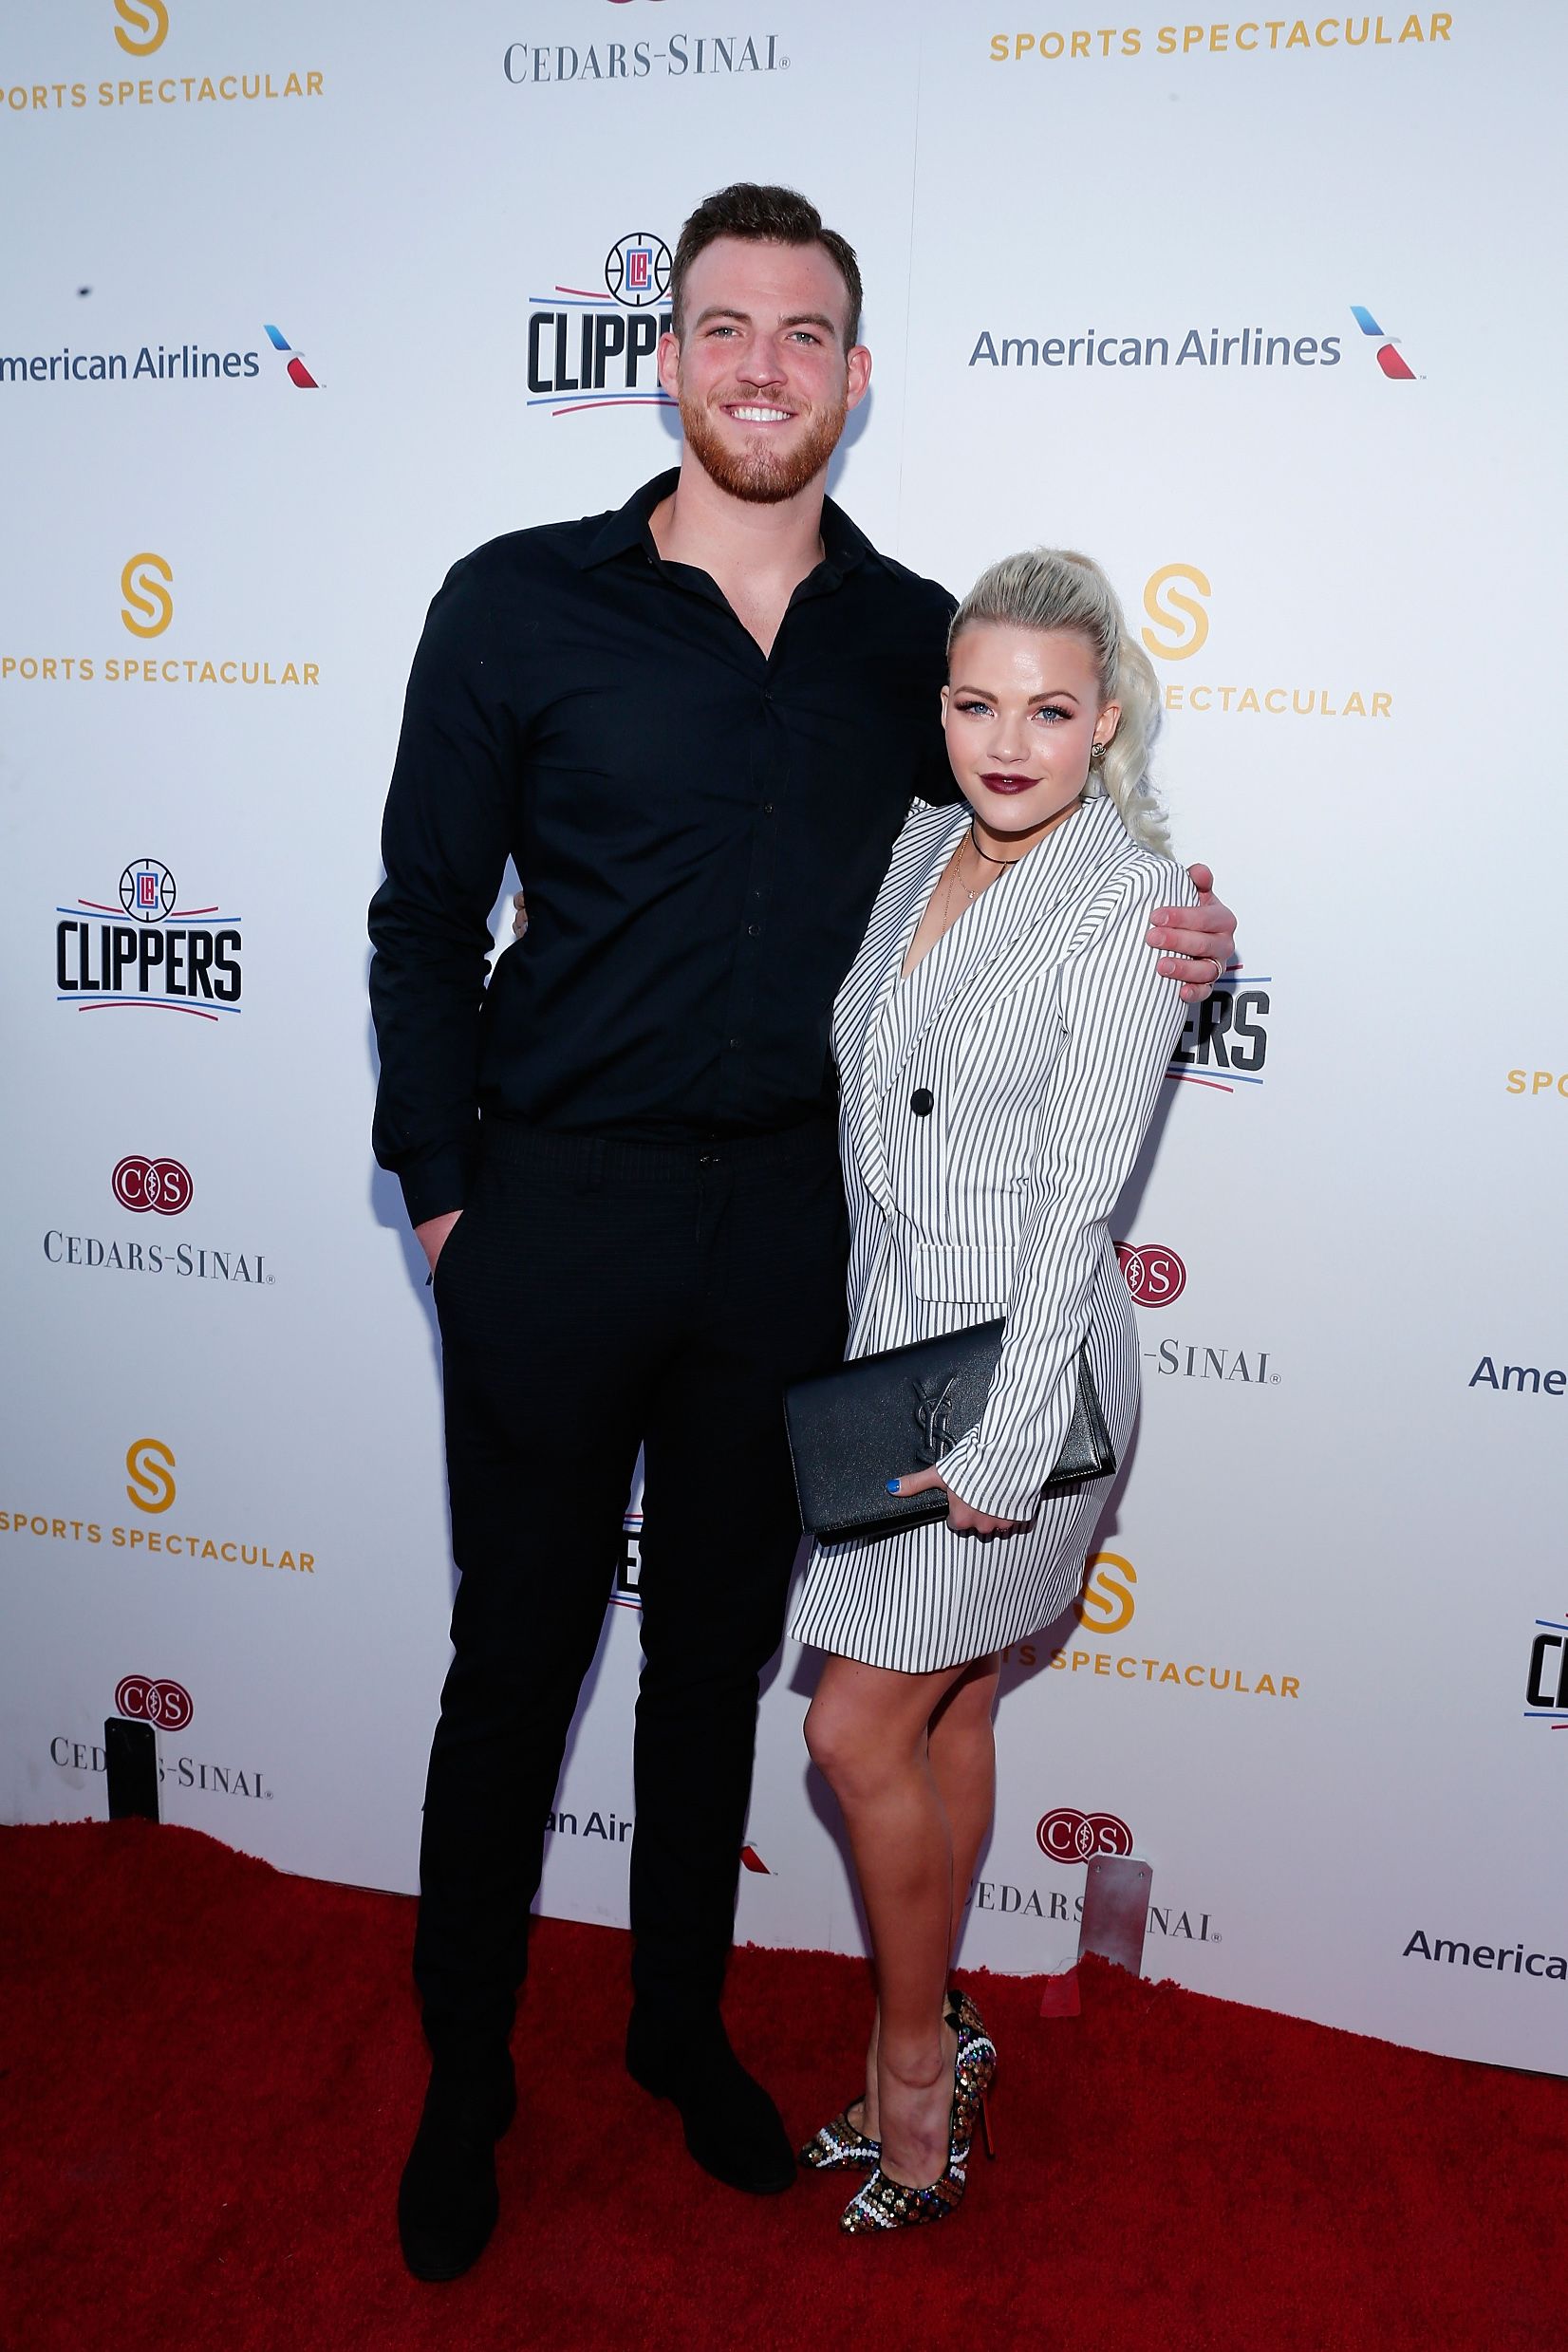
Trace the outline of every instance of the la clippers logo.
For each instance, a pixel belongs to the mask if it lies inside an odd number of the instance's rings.
[[[644,1516],[638,1499],[630,1503],[623,1517],[621,1545],[609,1605],[640,1611],[640,1548]]]
[[[1385,337],[1383,330],[1369,309],[1363,306],[1352,304],[1352,311],[1364,336],[1377,339],[1379,346],[1375,353],[1377,364],[1386,378],[1394,381],[1416,381],[1415,377],[1395,346],[1398,338]]]
[[[1554,1730],[1568,1729],[1568,1621],[1537,1619],[1529,1658],[1526,1687],[1526,1719],[1546,1720]]]
[[[168,868],[156,860],[140,859],[124,868],[118,887],[121,909],[140,923],[159,923],[174,912],[177,893],[173,875]]]
[[[1114,1246],[1130,1296],[1140,1305],[1159,1309],[1172,1304],[1185,1289],[1186,1274],[1184,1262],[1172,1249],[1161,1244],[1118,1243]]]
[[[1235,965],[1216,981],[1214,991],[1203,1003],[1191,1008],[1178,1039],[1167,1075],[1171,1079],[1234,1093],[1238,1086],[1261,1086],[1268,1048],[1268,1019],[1271,1010],[1271,976],[1245,974]]]
[[[82,899],[56,907],[56,1001],[79,1012],[131,1006],[177,1012],[212,1022],[238,1013],[242,982],[240,917],[223,913],[218,905],[179,905],[175,876],[162,861],[139,857],[121,869],[117,905]]]
[[[1131,1854],[1134,1842],[1129,1826],[1118,1817],[1103,1812],[1086,1814],[1074,1808],[1064,1807],[1052,1810],[1037,1822],[1036,1840],[1043,1855],[1063,1866],[1083,1863],[1099,1855],[1126,1856]]]
[[[189,1693],[177,1683],[171,1680],[155,1680],[141,1675],[129,1675],[120,1682],[115,1696],[116,1710],[123,1717],[149,1723],[167,1730],[183,1729],[193,1720],[194,1707]]]
[[[666,243],[653,233],[637,232],[619,237],[605,258],[603,291],[557,284],[550,295],[531,297],[528,345],[529,406],[550,406],[557,417],[601,406],[674,405],[658,383],[656,355],[660,335],[672,327],[668,301],[673,258]]]
[[[663,300],[669,293],[673,259],[665,242],[651,233],[633,233],[618,240],[606,259],[606,289],[615,300],[630,308],[646,308]]]
[[[154,1212],[163,1216],[177,1216],[188,1208],[194,1196],[193,1179],[182,1164],[171,1158],[151,1159],[131,1154],[116,1164],[111,1180],[116,1201],[134,1215]]]

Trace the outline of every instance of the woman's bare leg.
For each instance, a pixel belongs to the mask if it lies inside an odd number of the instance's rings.
[[[952,1849],[951,1936],[949,1964],[959,1942],[979,1853],[991,1824],[995,1807],[995,1748],[993,1718],[1000,1664],[998,1652],[966,1668],[937,1705],[928,1729],[927,1749],[932,1772],[947,1815]],[[867,2056],[865,2094],[849,2110],[849,2120],[869,2137],[879,2137],[877,2077],[880,2005],[873,2020]]]
[[[939,2177],[946,2164],[955,2039],[943,2015],[952,1932],[954,1839],[929,1751],[929,1727],[937,1707],[967,1670],[909,1675],[831,1655],[807,1719],[807,1744],[841,1802],[870,1930],[879,1997],[875,2090],[884,2166],[895,2179],[922,2186]]]
[[[931,1721],[928,1745],[931,1767],[947,1814],[952,1840],[952,1938],[949,1964],[958,1944],[980,1851],[991,1825],[995,1810],[996,1764],[993,1718],[1000,1670],[999,1652],[971,1664],[939,1705]]]

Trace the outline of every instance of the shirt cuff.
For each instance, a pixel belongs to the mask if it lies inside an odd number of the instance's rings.
[[[469,1187],[468,1169],[465,1154],[456,1148],[439,1151],[413,1167],[398,1171],[410,1224],[416,1227],[435,1217],[463,1208]]]
[[[972,1509],[996,1517],[1030,1521],[1038,1514],[1055,1454],[1038,1461],[1032,1449],[1001,1437],[986,1442],[980,1424],[941,1461],[942,1476]]]

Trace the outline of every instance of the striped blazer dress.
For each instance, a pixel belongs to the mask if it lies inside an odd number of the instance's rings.
[[[999,1651],[1060,1615],[1075,1594],[1107,1482],[1040,1494],[1072,1414],[1075,1360],[1083,1339],[1119,1460],[1140,1393],[1136,1326],[1106,1222],[1135,1162],[1184,1015],[1177,981],[1161,977],[1144,936],[1156,905],[1194,903],[1186,873],[1131,840],[1111,800],[1092,799],[986,889],[903,980],[902,965],[923,913],[969,818],[968,807],[922,810],[902,831],[862,946],[836,1001],[833,1038],[841,1088],[840,1138],[850,1226],[849,1356],[862,1355],[1006,1315],[1003,1353],[981,1420],[943,1460],[943,1476],[974,1509],[1034,1522],[1029,1532],[985,1541],[931,1521],[887,1536],[815,1545],[791,1626],[799,1641],[882,1668],[929,1672]]]

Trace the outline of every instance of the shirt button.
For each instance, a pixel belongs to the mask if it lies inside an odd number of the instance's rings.
[[[915,1115],[923,1118],[930,1114],[934,1107],[934,1097],[930,1090],[919,1087],[910,1096],[910,1109]]]
[[[739,1038],[731,1036],[728,1041],[729,1050],[736,1051],[741,1050],[741,1042]]]
[[[756,924],[752,924],[747,926],[747,935],[753,939],[760,936],[761,926]]]
[[[762,805],[762,813],[770,815],[774,814],[774,803],[771,801],[765,801]]]

